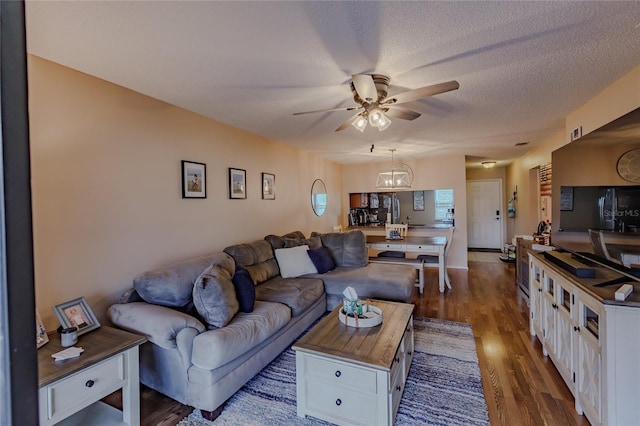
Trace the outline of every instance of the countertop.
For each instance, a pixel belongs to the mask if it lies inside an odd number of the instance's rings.
[[[625,275],[603,266],[584,258],[574,258],[587,267],[595,268],[595,278],[579,278],[569,271],[550,261],[541,253],[530,250],[529,251],[535,257],[545,262],[545,267],[548,267],[572,283],[576,285],[586,293],[603,303],[603,304],[624,306],[640,308],[640,282],[638,278],[629,277],[628,282],[620,283],[604,287],[596,287],[597,284],[624,277]],[[629,284],[633,285],[633,291],[624,302],[615,300],[615,291],[624,284]]]
[[[441,224],[409,224],[408,229],[447,229],[453,226],[450,224]],[[346,229],[350,230],[361,229],[361,230],[374,229],[383,229],[385,228],[384,224],[372,224],[364,226],[350,226]]]

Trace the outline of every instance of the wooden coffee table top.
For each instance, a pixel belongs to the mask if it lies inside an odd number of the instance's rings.
[[[394,357],[406,330],[414,308],[413,304],[398,303],[371,299],[368,303],[381,309],[383,318],[382,323],[378,326],[367,328],[359,328],[348,326],[340,322],[338,315],[341,305],[334,310],[311,330],[294,344],[292,348],[297,351],[313,353],[326,357],[342,360],[384,370],[390,370]]]

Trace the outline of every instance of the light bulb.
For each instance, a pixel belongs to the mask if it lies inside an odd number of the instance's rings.
[[[354,127],[361,132],[365,132],[364,131],[367,125],[367,119],[363,116],[361,115],[356,118],[356,120],[352,122],[353,127]]]

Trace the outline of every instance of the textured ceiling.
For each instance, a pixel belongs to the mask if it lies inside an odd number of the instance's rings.
[[[396,148],[396,158],[463,154],[474,161],[495,160],[504,165],[564,127],[565,117],[640,63],[640,2],[332,2],[318,1],[298,2],[74,1],[26,1],[28,52],[247,131],[307,150],[343,164],[387,160],[390,148]],[[376,72],[391,77],[390,94],[450,80],[458,80],[461,89],[403,105],[424,114],[413,122],[395,119],[384,133],[369,127],[363,134],[351,128],[341,132],[333,131],[354,114],[346,111],[294,116],[294,112],[355,105],[348,85],[352,74]],[[517,142],[531,142],[523,147],[514,147]]]

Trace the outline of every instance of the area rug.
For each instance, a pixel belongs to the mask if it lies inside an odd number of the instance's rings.
[[[415,354],[409,373],[405,389],[395,420],[395,425],[489,425],[488,412],[484,397],[473,334],[470,324],[424,318],[414,318],[415,340]],[[221,415],[213,423],[203,419],[199,410],[194,410],[192,414],[180,422],[177,426],[191,426],[220,425],[224,426],[267,425],[271,426],[310,425],[328,425],[331,424],[311,417],[303,419],[296,416],[295,352],[289,348],[235,394],[227,403]]]

